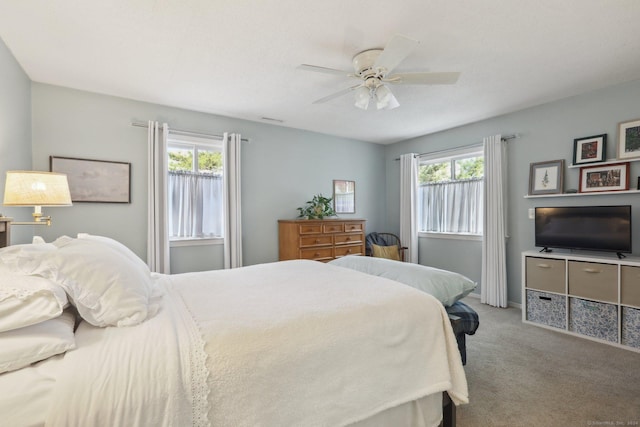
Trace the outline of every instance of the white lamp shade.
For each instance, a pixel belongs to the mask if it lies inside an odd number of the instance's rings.
[[[68,206],[72,204],[67,178],[66,174],[48,172],[30,171],[7,171],[6,176],[4,199],[4,205],[11,206]]]

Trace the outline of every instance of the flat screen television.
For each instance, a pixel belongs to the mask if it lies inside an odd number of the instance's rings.
[[[548,250],[548,248],[562,248],[566,249],[615,252],[620,256],[624,253],[632,252],[631,215],[631,206],[626,204],[621,206],[584,206],[562,207],[535,207],[535,246]]]

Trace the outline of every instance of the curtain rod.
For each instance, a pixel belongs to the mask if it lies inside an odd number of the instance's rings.
[[[470,145],[461,146],[430,152],[417,154],[416,157],[420,157],[420,156],[437,154],[444,153],[461,149],[466,148],[470,148],[476,146],[480,146],[484,143],[480,142],[479,143],[469,144]],[[501,139],[505,141],[516,139],[521,137],[517,134],[502,136]],[[401,158],[395,158],[394,161],[399,161]]]
[[[222,139],[224,135],[211,134],[199,132],[169,128],[169,133],[175,133],[190,136],[213,137]],[[147,128],[149,124],[142,122],[137,122],[131,121],[131,125],[135,127],[140,127]],[[249,140],[245,138],[241,138],[241,141],[248,142]]]

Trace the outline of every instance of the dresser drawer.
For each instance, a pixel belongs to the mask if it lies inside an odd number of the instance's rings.
[[[308,224],[303,225],[299,225],[299,233],[300,235],[309,234],[321,234],[322,232],[322,225],[320,224]]]
[[[324,235],[315,235],[313,236],[301,236],[300,241],[300,247],[326,246],[330,246],[332,243],[332,237]]]
[[[333,247],[324,247],[320,248],[300,249],[300,259],[315,260],[329,260],[333,259]]]
[[[340,257],[348,255],[364,255],[363,250],[363,248],[361,244],[358,245],[340,246],[335,247],[335,258]]]
[[[559,293],[565,293],[565,260],[542,258],[526,257],[526,288]]]
[[[363,232],[364,230],[364,224],[362,223],[346,223],[344,229],[345,232]]]
[[[334,223],[330,224],[324,224],[323,227],[323,233],[340,233],[344,232],[345,224],[343,223]]]
[[[584,298],[616,303],[618,299],[617,290],[617,265],[577,261],[569,261],[568,275],[568,287],[570,295]]]
[[[358,234],[354,233],[355,234],[350,234],[338,235],[334,236],[334,241],[336,245],[362,243],[364,239],[362,234]]]
[[[621,304],[631,305],[640,308],[640,267],[628,266],[621,266]]]

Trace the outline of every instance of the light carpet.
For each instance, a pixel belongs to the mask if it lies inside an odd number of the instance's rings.
[[[467,364],[465,369],[469,386],[470,404],[458,407],[457,417],[458,427],[531,426],[640,426],[640,353],[635,352],[521,323],[521,310],[516,308],[499,309],[482,304],[478,298],[468,297],[463,300],[479,313],[480,326],[475,335],[467,337]]]

